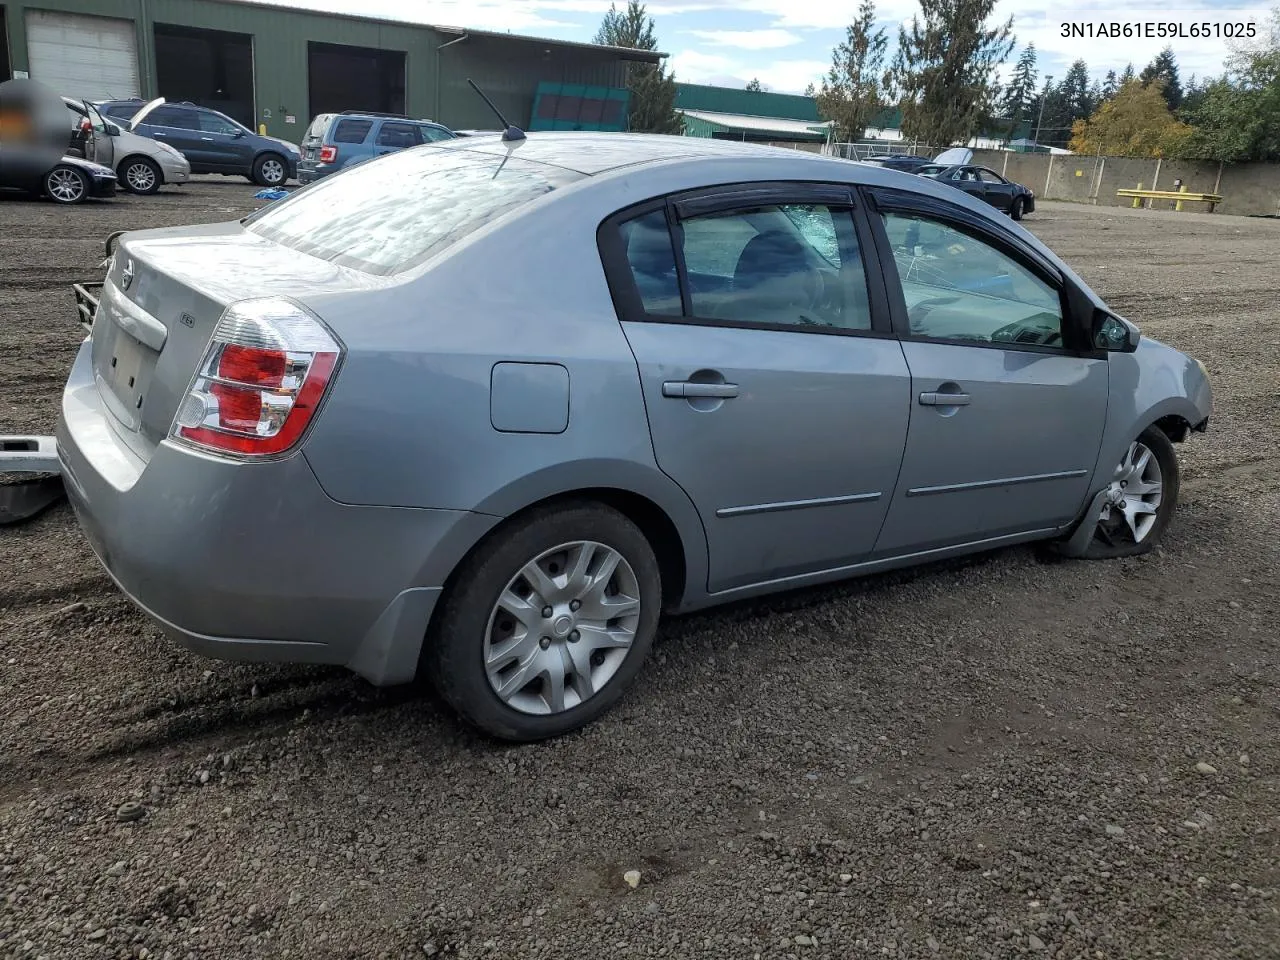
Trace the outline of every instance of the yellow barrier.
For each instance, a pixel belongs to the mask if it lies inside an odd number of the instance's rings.
[[[1175,201],[1175,210],[1182,211],[1184,202],[1203,202],[1209,205],[1208,212],[1212,213],[1215,206],[1224,199],[1221,195],[1205,193],[1190,193],[1185,186],[1177,191],[1151,190],[1143,190],[1141,182],[1136,189],[1121,189],[1117,191],[1117,197],[1134,197],[1132,207],[1136,208],[1140,207],[1145,199],[1163,199]]]

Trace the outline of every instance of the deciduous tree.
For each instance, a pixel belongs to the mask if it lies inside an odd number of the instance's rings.
[[[1113,99],[1103,103],[1089,119],[1076,121],[1069,147],[1075,153],[1133,157],[1180,156],[1193,130],[1188,125],[1177,120],[1169,109],[1158,82],[1145,85],[1138,81],[1130,81],[1122,86]]]

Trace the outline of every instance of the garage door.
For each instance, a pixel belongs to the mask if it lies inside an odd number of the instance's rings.
[[[39,10],[28,10],[25,14],[30,77],[52,87],[61,95],[87,99],[128,98],[140,95],[135,25],[132,21]]]

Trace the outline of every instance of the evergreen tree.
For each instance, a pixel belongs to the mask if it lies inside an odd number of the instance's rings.
[[[746,84],[745,88],[747,91],[760,92],[762,89],[761,82],[756,78],[754,78]]]
[[[1135,79],[1135,73],[1132,63],[1129,63],[1120,76],[1120,84],[1121,86]]]
[[[1012,139],[1029,116],[1036,99],[1037,71],[1037,57],[1034,44],[1028,44],[1020,56],[1005,90],[1001,108],[1006,119],[1006,137]]]
[[[1068,116],[1068,125],[1079,119],[1086,119],[1092,115],[1094,107],[1089,89],[1089,70],[1084,60],[1078,59],[1070,67],[1060,86],[1060,93],[1063,100],[1065,112]]]
[[[1181,105],[1183,98],[1183,91],[1179,79],[1177,63],[1171,47],[1167,47],[1141,72],[1139,79],[1145,87],[1156,81],[1162,81],[1161,91],[1170,109],[1176,111]]]
[[[1006,59],[1013,47],[1012,18],[992,26],[987,25],[997,0],[920,0],[921,14],[913,17],[909,30],[900,27],[898,48],[891,74],[893,83],[901,95],[902,131],[909,138],[920,140],[940,150],[957,143],[968,143],[984,117],[989,116],[999,94],[999,86],[994,80],[995,67]]]
[[[683,132],[683,119],[675,108],[677,91],[674,76],[667,74],[664,64],[629,63],[628,68],[628,84],[630,91],[629,129],[634,132],[666,134],[679,134]],[[629,0],[625,11],[619,11],[612,2],[594,39],[595,43],[652,51],[658,48],[653,19],[647,15],[646,6],[639,0]]]
[[[847,27],[845,40],[832,50],[832,65],[817,94],[818,111],[823,120],[834,121],[837,139],[853,142],[862,138],[868,125],[887,103],[888,82],[884,68],[887,39],[886,30],[875,28],[875,0],[862,0],[855,21]]]
[[[1116,74],[1114,70],[1108,70],[1104,82],[1102,86],[1100,100],[1110,100],[1115,96],[1119,88],[1119,82]]]

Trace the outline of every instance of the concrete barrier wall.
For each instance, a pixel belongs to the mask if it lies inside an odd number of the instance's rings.
[[[1131,206],[1131,198],[1116,197],[1116,190],[1137,188],[1172,190],[1177,179],[1191,192],[1217,193],[1225,197],[1215,212],[1242,215],[1280,215],[1280,164],[1242,164],[1220,165],[1213,163],[1132,158],[1033,154],[981,150],[974,152],[974,161],[1034,190],[1037,198],[1122,206]],[[1205,204],[1187,203],[1183,210],[1205,212]],[[1172,208],[1173,201],[1150,201],[1153,206]]]

